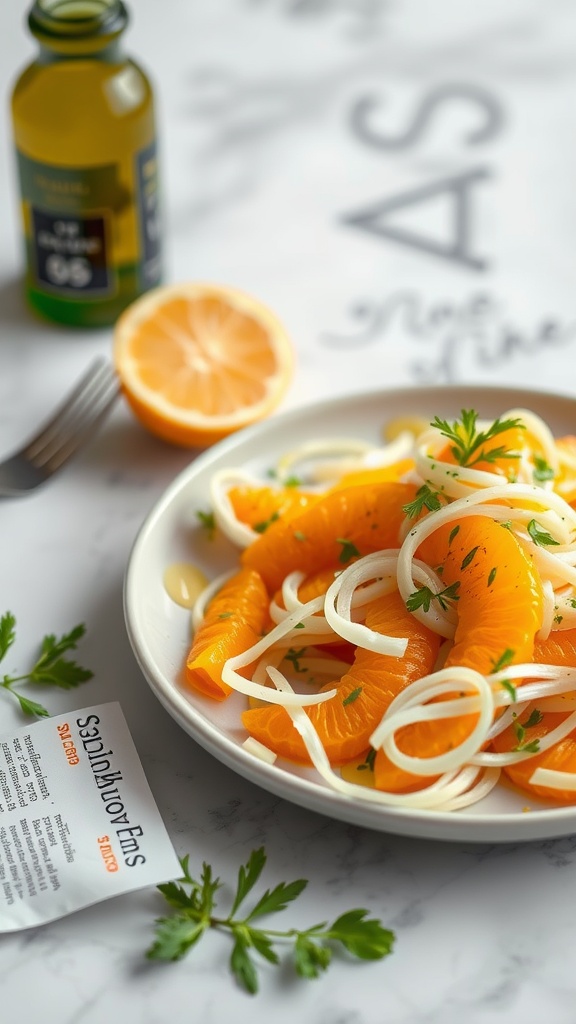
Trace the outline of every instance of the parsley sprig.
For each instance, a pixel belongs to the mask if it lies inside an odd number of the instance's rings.
[[[301,894],[308,882],[303,878],[289,883],[282,882],[272,889],[267,889],[244,916],[238,916],[241,905],[259,880],[266,862],[264,847],[251,852],[248,862],[239,868],[235,893],[228,916],[216,916],[216,893],[223,886],[219,878],[214,876],[211,866],[204,863],[199,881],[190,874],[188,855],[181,859],[183,878],[157,886],[174,913],[156,920],[155,940],[146,953],[149,959],[168,961],[180,960],[195,946],[210,928],[229,933],[233,943],[230,959],[230,967],[239,985],[251,995],[258,992],[257,956],[274,965],[280,964],[280,957],[275,947],[279,944],[291,944],[295,969],[300,978],[315,978],[330,965],[334,944],[339,944],[355,957],[367,960],[380,960],[392,951],[395,935],[375,919],[368,919],[368,910],[356,909],[343,913],[330,925],[324,922],[303,930],[291,928],[284,931],[262,928],[255,923],[264,916],[281,911]]]
[[[439,492],[431,489],[429,485],[425,483],[417,491],[414,500],[404,505],[403,510],[408,518],[414,518],[420,515],[425,507],[429,511],[438,511],[442,506]]]
[[[432,601],[437,600],[441,608],[446,611],[449,608],[448,601],[459,601],[458,591],[461,583],[458,581],[435,593],[428,586],[423,586],[410,595],[406,601],[406,606],[409,611],[415,611],[419,608],[423,608],[425,612],[429,611]]]
[[[34,665],[28,672],[16,675],[4,675],[0,680],[0,685],[14,696],[18,701],[22,710],[27,714],[43,717],[49,716],[48,710],[42,705],[28,698],[12,688],[18,683],[31,683],[41,685],[52,685],[64,689],[71,689],[92,678],[92,672],[63,657],[66,652],[75,648],[85,632],[85,627],[81,624],[59,638],[51,634],[45,636],[41,645],[40,653]],[[7,610],[0,619],[0,662],[16,639],[16,620],[13,614]]]
[[[525,429],[524,425],[519,418],[497,419],[485,430],[477,430],[478,415],[476,411],[462,409],[460,419],[451,423],[436,416],[431,425],[440,431],[452,444],[450,450],[458,465],[470,467],[480,462],[492,463],[503,458],[514,458],[519,453],[509,450],[505,446],[485,447],[497,436],[513,428]]]

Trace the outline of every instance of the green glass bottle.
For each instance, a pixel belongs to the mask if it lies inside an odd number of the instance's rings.
[[[39,44],[39,55],[20,75],[12,93],[12,119],[19,174],[26,255],[26,293],[32,308],[44,317],[65,324],[92,327],[112,325],[122,310],[140,294],[159,283],[161,275],[161,247],[153,90],[145,73],[121,52],[121,38],[129,17],[122,0],[36,0],[28,16],[29,27]]]

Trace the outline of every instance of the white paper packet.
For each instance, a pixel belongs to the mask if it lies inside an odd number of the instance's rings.
[[[41,925],[108,898],[181,876],[181,867],[149,787],[119,703],[112,702],[41,720],[0,738],[0,933]]]

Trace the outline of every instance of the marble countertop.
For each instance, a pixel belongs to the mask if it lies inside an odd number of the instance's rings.
[[[134,0],[127,46],[154,78],[158,97],[168,280],[213,280],[250,290],[277,311],[294,339],[299,363],[284,409],[327,396],[404,384],[465,382],[527,386],[576,396],[575,228],[576,12],[566,0],[471,3],[467,0],[437,0],[433,15],[424,0],[212,0],[197,4],[173,0]],[[380,963],[358,964],[337,956],[327,975],[313,982],[297,981],[287,969],[262,968],[259,996],[240,992],[228,970],[226,940],[213,934],[179,965],[152,965],[143,958],[162,904],[153,888],[122,896],[38,929],[0,937],[2,1016],[29,1024],[194,1021],[254,1020],[311,1024],[517,1024],[545,1019],[552,1024],[574,1024],[576,949],[572,888],[576,881],[576,836],[522,844],[442,843],[367,831],[294,806],[243,780],[195,744],[156,702],[136,663],[124,628],[122,578],[138,528],[164,489],[193,456],[149,437],[120,402],[96,438],[64,473],[30,498],[1,501],[0,606],[16,615],[18,631],[11,662],[25,665],[45,631],[63,632],[80,620],[87,624],[81,655],[95,675],[79,692],[46,693],[51,714],[113,699],[120,700],[150,785],[177,852],[229,879],[254,848],[264,844],[268,857],[266,883],[306,876],[309,889],[286,917],[294,926],[332,917],[353,906],[367,907],[397,933],[395,952]],[[36,322],[22,301],[17,192],[7,103],[12,81],[34,50],[24,27],[25,4],[17,0],[3,10],[0,34],[0,203],[0,438],[7,453],[37,424],[95,354],[110,354],[111,330],[86,334]],[[0,700],[0,724],[7,731],[22,721],[9,697]]]

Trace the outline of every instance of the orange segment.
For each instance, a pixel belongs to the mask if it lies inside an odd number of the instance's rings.
[[[572,803],[576,802],[576,793],[572,790],[565,791],[530,783],[530,779],[534,771],[539,767],[576,774],[576,733],[572,733],[548,750],[529,759],[505,767],[504,772],[515,785],[539,797],[548,798],[556,801]],[[552,632],[546,640],[536,641],[534,648],[534,662],[539,663],[576,667],[576,629]],[[526,731],[526,741],[532,742],[544,736],[566,718],[566,714],[545,712],[540,721]],[[517,746],[518,740],[514,728],[510,727],[494,739],[493,744],[494,749],[499,752],[510,750]],[[520,719],[521,724],[529,718],[529,708]],[[533,706],[538,711],[538,705],[536,701]]]
[[[125,396],[135,414],[148,429],[168,441],[186,446],[204,446],[264,417],[276,408],[287,390],[293,371],[293,348],[283,327],[275,316],[258,300],[232,288],[205,284],[177,284],[154,289],[137,300],[121,315],[115,327],[113,355]]]
[[[527,759],[505,767],[504,771],[508,778],[518,787],[537,796],[560,802],[574,803],[576,799],[574,790],[563,790],[531,783],[530,779],[537,767],[576,774],[576,729],[562,740],[556,743],[548,750]],[[539,722],[526,730],[526,741],[531,742],[540,739],[566,719],[567,713],[545,712]],[[494,739],[492,745],[495,751],[501,752],[515,749],[519,745],[515,727],[511,726]],[[520,725],[529,719],[530,706],[520,718]],[[533,706],[537,711],[537,702]]]
[[[293,517],[318,499],[318,495],[301,491],[293,487],[288,487],[277,489],[265,486],[261,487],[235,486],[228,491],[227,496],[238,520],[254,528],[262,528],[262,533],[273,520],[282,516],[285,521]]]
[[[542,622],[543,595],[539,575],[533,563],[510,530],[486,516],[471,516],[447,527],[436,535],[439,548],[432,564],[444,564],[442,582],[446,586],[459,581],[457,609],[458,621],[453,647],[448,656],[446,665],[464,665],[489,674],[495,662],[507,649],[513,651],[509,664],[532,660],[535,636]],[[459,532],[449,540],[456,524]]]
[[[246,650],[259,640],[268,621],[268,596],[262,580],[254,570],[243,569],[226,581],[207,608],[205,617],[195,635],[186,663],[185,680],[190,687],[217,700],[222,700],[230,694],[231,688],[221,680],[222,668],[226,660]]]
[[[332,764],[337,765],[350,761],[368,749],[369,738],[394,696],[409,683],[430,671],[438,652],[439,638],[410,614],[396,591],[372,603],[367,612],[366,624],[377,632],[397,637],[407,637],[409,641],[406,653],[403,658],[392,657],[357,648],[353,665],[337,684],[338,692],[332,700],[306,710],[320,737]],[[242,721],[249,734],[282,756],[299,763],[310,763],[307,750],[287,711],[283,707],[270,705],[243,712]],[[332,681],[321,689],[332,689],[335,685]]]
[[[361,555],[399,545],[399,530],[405,518],[402,506],[414,499],[416,488],[412,485],[391,482],[375,486],[369,484],[330,492],[288,522],[277,520],[241,554],[242,563],[259,571],[271,593],[277,589],[288,574],[296,569],[312,574],[320,569],[336,565],[344,566],[345,546],[350,556],[354,549]]]
[[[407,458],[387,466],[368,468],[352,471],[344,475],[330,490],[338,490],[353,486],[368,484],[376,485],[391,481],[398,481],[407,473],[415,467],[412,459]]]
[[[541,624],[543,596],[538,573],[512,533],[501,525],[484,516],[473,516],[441,528],[424,543],[420,553],[432,566],[443,564],[442,582],[445,587],[459,582],[457,609],[458,622],[453,645],[445,662],[446,666],[466,666],[485,674],[491,673],[497,659],[509,650],[508,665],[532,660],[535,635]],[[414,724],[399,730],[396,739],[400,749],[411,756],[430,757],[444,753],[463,742],[473,730],[477,720],[476,714],[461,717]],[[375,760],[376,786],[392,791],[407,790],[417,784],[416,777],[397,768],[380,750]]]

